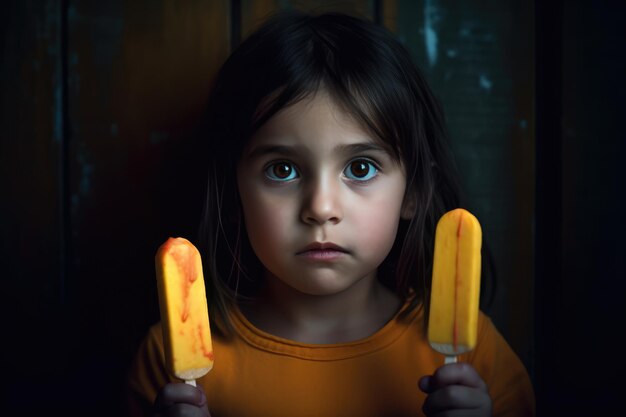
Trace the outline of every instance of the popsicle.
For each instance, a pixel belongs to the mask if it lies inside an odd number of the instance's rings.
[[[201,257],[196,247],[187,238],[170,238],[159,247],[155,257],[156,275],[163,335],[166,366],[171,373],[191,385],[196,385],[195,380],[205,375],[212,369],[214,361]]]
[[[445,355],[445,363],[456,362],[457,355],[468,352],[475,348],[477,337],[477,325],[479,310],[482,232],[480,224],[474,215],[461,207],[445,213],[438,222],[436,229],[428,330],[428,340],[433,349]]]

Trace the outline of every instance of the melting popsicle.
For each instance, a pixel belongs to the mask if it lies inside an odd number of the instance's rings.
[[[163,332],[166,365],[172,374],[189,384],[195,386],[195,380],[209,372],[213,366],[213,354],[208,312],[201,258],[195,246],[185,238],[170,238],[160,246],[155,257],[156,272],[159,302]]]
[[[445,363],[456,362],[457,355],[471,351],[476,346],[480,287],[482,231],[479,222],[473,214],[459,207],[446,213],[440,218],[436,229],[428,333],[428,340],[433,349],[447,356]]]

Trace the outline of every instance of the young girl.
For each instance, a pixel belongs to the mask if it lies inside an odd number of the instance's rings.
[[[198,389],[170,377],[164,368],[162,335],[159,323],[151,328],[136,357],[128,382],[133,415],[179,416],[445,416],[534,416],[533,391],[525,368],[485,314],[480,315],[478,347],[455,363],[444,365],[444,357],[430,348],[425,337],[435,225],[441,215],[459,205],[453,166],[446,142],[444,123],[439,106],[405,49],[386,30],[369,22],[339,14],[312,15],[285,13],[273,17],[237,48],[219,72],[210,101],[205,134],[209,168],[208,193],[201,240],[211,313],[215,364],[211,372],[198,380]]]

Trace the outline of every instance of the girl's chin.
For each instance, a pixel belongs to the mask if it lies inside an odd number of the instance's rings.
[[[274,277],[280,281],[283,286],[302,294],[313,296],[331,296],[348,290],[357,283],[361,279],[346,277],[346,274],[337,273],[337,271],[328,270],[318,270],[314,271],[301,271],[301,273],[295,276],[295,279],[285,279]]]

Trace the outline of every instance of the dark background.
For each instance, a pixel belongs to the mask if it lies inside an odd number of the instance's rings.
[[[11,1],[2,5],[0,80],[1,107],[0,146],[0,258],[3,385],[0,414],[124,415],[122,389],[128,363],[148,326],[159,319],[153,261],[157,247],[169,236],[195,237],[204,189],[203,157],[190,139],[216,70],[232,48],[268,13],[279,8],[342,11],[368,17],[392,30],[411,52],[445,107],[453,147],[465,186],[464,205],[477,215],[493,255],[497,281],[483,296],[494,299],[485,309],[527,366],[536,388],[539,415],[599,415],[619,409],[626,376],[621,342],[626,314],[626,223],[623,213],[626,88],[626,2],[621,1],[423,0],[346,1],[116,0],[104,2],[71,0]]]

